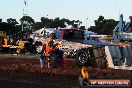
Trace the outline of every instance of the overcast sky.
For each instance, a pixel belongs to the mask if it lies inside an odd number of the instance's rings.
[[[56,18],[54,17],[67,18],[73,20],[73,19],[78,20],[78,19],[82,21],[84,26],[86,25],[86,20],[88,17],[87,24],[88,22],[88,26],[90,26],[94,25],[94,20],[95,20],[101,15],[108,19],[113,19],[117,20],[119,19],[119,15],[121,12],[124,16],[124,20],[127,21],[129,21],[128,17],[131,15],[132,15],[132,8],[131,4],[132,0],[28,0],[28,15],[29,15],[36,21],[40,21],[40,18],[48,15],[49,18]],[[0,18],[2,18],[4,22],[8,18],[13,18],[17,19],[17,22],[23,16],[24,0],[1,0],[0,11]]]

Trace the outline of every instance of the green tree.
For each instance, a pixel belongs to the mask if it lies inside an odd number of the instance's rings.
[[[28,35],[32,33],[34,30],[34,26],[35,22],[33,18],[29,16],[24,16],[20,19],[22,31],[20,34],[22,39],[27,40]]]
[[[91,26],[89,30],[95,32],[99,34],[103,34],[108,35],[112,34],[115,26],[116,26],[118,22],[113,19],[104,19],[104,17],[103,16],[99,16],[99,18],[98,19],[93,22],[95,22],[95,26]]]
[[[82,24],[82,22],[78,20],[73,20],[72,22],[72,26],[75,28],[79,28],[80,24]]]
[[[33,31],[39,30],[40,29],[44,27],[42,23],[43,22],[36,22],[34,26],[34,30]]]
[[[2,19],[0,19],[0,24],[2,21]]]
[[[7,23],[14,25],[18,24],[18,21],[17,23],[16,19],[9,18],[8,20],[7,18]]]
[[[54,19],[50,19],[43,17],[41,17],[41,20],[43,27],[54,28],[62,27],[66,27],[65,22],[65,20],[63,19],[61,19],[58,17]]]
[[[79,29],[85,30],[85,26],[81,26]]]
[[[33,26],[34,27],[35,22],[33,18],[29,16],[23,16],[20,20],[21,24],[23,27],[23,31],[25,31],[27,33],[31,33],[32,31]]]
[[[21,23],[24,22],[22,23],[34,24],[35,22],[33,18],[29,16],[24,16],[20,19]]]
[[[42,26],[45,27],[50,27],[50,23],[53,22],[53,19],[50,19],[45,17],[41,17]]]
[[[82,22],[78,20],[70,20],[65,18],[59,19],[61,18],[57,17],[54,19],[49,19],[45,17],[41,17],[41,20],[43,27],[47,27],[56,28],[60,27],[63,28],[67,26],[70,26],[78,28],[80,25],[81,23],[82,25]]]
[[[62,20],[58,17],[54,19],[53,22],[53,27],[56,28],[61,27],[62,28],[66,27],[64,20]]]
[[[10,24],[6,22],[1,22],[0,25],[0,31],[5,31],[7,35],[12,34],[10,35],[17,34],[20,30],[18,24],[17,26]]]

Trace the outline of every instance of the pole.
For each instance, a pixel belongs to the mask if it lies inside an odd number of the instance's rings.
[[[23,32],[24,28],[23,30],[24,26],[23,28],[23,23],[22,21],[22,25],[21,36],[22,41],[23,39]]]
[[[84,29],[87,29],[87,22],[88,18],[86,18],[86,28]]]

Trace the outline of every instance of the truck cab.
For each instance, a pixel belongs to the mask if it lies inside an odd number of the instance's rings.
[[[67,29],[69,28],[65,29],[67,28],[64,28],[56,30],[55,35],[56,36],[55,39],[59,39],[61,41],[63,40],[61,39],[69,41],[73,41],[74,43],[74,41],[77,42],[78,42],[84,39],[84,31],[80,29],[75,28],[71,28]]]

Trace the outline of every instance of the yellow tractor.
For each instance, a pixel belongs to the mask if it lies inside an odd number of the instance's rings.
[[[9,42],[6,35],[6,32],[0,31],[0,51],[9,51],[9,48],[13,45],[11,45],[8,43],[12,41],[10,40]]]
[[[2,31],[0,31],[0,51],[5,52],[13,52],[18,53],[27,51],[26,50],[26,48],[29,44],[29,42],[28,41],[24,41],[20,40],[16,41],[12,39],[7,37],[6,32]]]

